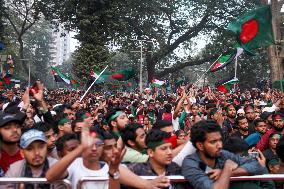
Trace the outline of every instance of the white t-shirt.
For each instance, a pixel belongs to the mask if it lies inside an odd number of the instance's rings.
[[[90,176],[104,177],[108,177],[109,166],[105,162],[101,162],[99,163],[103,165],[101,169],[97,170],[91,170],[87,168],[83,165],[83,159],[81,158],[77,158],[76,160],[72,162],[72,163],[68,168],[68,178],[71,182],[72,184],[72,188],[75,189],[77,188],[77,184],[79,180],[83,177]],[[85,189],[93,189],[97,188],[102,189],[108,189],[109,185],[109,183],[110,182],[106,181],[98,182],[84,182],[82,188]]]

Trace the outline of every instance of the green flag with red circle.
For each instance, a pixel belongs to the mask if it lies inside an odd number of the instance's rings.
[[[235,21],[231,23],[228,25],[228,29],[236,34],[238,43],[239,43],[244,50],[251,53],[251,50],[259,48],[263,48],[267,47],[272,44],[273,44],[274,40],[272,28],[272,19],[271,10],[269,5],[266,5],[249,11],[241,16]]]

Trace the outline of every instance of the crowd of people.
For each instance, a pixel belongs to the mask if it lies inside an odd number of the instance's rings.
[[[283,183],[274,181],[230,181],[230,177],[240,176],[284,173],[284,97],[279,90],[269,88],[262,91],[255,88],[250,90],[225,93],[219,92],[208,87],[199,88],[195,85],[189,84],[179,87],[177,91],[168,94],[164,89],[154,91],[147,87],[142,93],[128,92],[89,92],[82,101],[78,101],[85,91],[60,89],[49,90],[45,89],[42,83],[38,81],[33,86],[24,90],[14,88],[10,90],[2,89],[0,101],[0,147],[1,151],[0,166],[0,176],[11,178],[17,177],[46,178],[49,183],[34,185],[26,182],[20,185],[25,188],[51,188],[50,183],[58,180],[69,179],[74,189],[82,177],[90,176],[110,178],[106,181],[95,181],[83,183],[82,188],[98,188],[102,189],[133,188],[151,189],[166,188],[222,189],[233,188],[283,188]],[[178,175],[184,176],[185,182],[171,183],[167,176]],[[15,184],[0,184],[0,188],[14,188]],[[152,180],[146,180],[139,176],[157,176]]]

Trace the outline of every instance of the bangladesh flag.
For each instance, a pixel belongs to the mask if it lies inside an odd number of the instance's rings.
[[[272,44],[274,41],[272,29],[272,19],[271,10],[269,5],[266,5],[252,10],[239,17],[237,20],[233,22],[228,25],[228,30],[229,30],[235,33],[237,38],[238,43],[247,51],[251,53],[251,50],[256,49],[261,47],[265,48]]]
[[[238,84],[239,82],[240,81],[236,78],[231,78],[233,79],[230,79],[216,83],[216,87],[218,91],[222,92],[227,93],[233,88],[234,84]]]
[[[166,83],[164,81],[156,80],[158,79],[153,79],[151,83],[151,86],[154,87],[160,87],[164,84]]]
[[[68,84],[71,84],[71,79],[67,76],[59,71],[59,69],[55,67],[51,67],[52,69],[52,73],[56,82],[64,82]]]
[[[223,55],[220,56],[213,64],[210,70],[210,72],[214,72],[221,69],[225,67],[229,64],[233,62],[243,53],[243,49],[238,47],[238,48],[235,49],[234,52]]]
[[[105,81],[109,76],[110,75],[106,75],[104,72],[99,78],[100,71],[98,71],[98,70],[94,68],[94,69],[90,71],[90,76],[95,79],[97,79],[96,83],[99,84],[97,83],[101,83],[105,82]]]
[[[133,68],[126,68],[128,69],[121,70],[110,75],[110,78],[115,79],[121,81],[126,81],[132,78],[134,78],[135,74],[135,72]]]

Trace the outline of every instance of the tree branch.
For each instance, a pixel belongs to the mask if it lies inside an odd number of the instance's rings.
[[[164,70],[156,74],[158,78],[163,77],[170,73],[173,73],[188,66],[191,66],[200,65],[207,62],[212,62],[216,60],[219,56],[220,55],[213,55],[209,57],[205,57],[201,59],[195,59],[189,60],[185,62],[180,63],[176,63],[176,65],[172,66],[174,67],[164,69]]]

